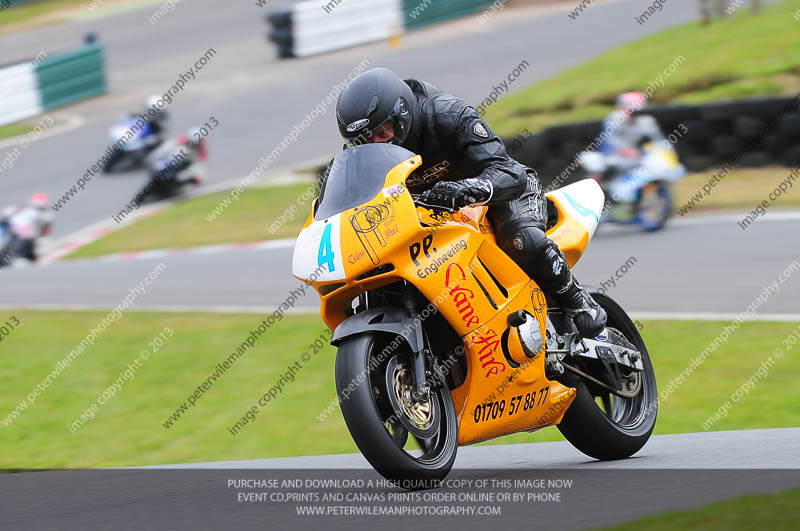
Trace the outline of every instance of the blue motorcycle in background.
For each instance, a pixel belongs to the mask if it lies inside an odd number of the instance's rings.
[[[680,163],[676,152],[670,143],[666,141],[644,143],[642,147],[642,157],[631,159],[595,152],[583,152],[579,156],[582,165],[589,175],[600,183],[611,205],[604,213],[601,221],[619,223],[636,224],[646,231],[655,231],[664,228],[673,211],[672,183],[682,178],[686,173],[685,167]]]
[[[16,247],[16,238],[10,233],[8,223],[0,223],[0,269],[10,264],[12,258]]]
[[[104,163],[103,173],[111,173],[129,171],[141,167],[151,152],[163,143],[162,135],[156,134],[150,124],[146,124],[143,128],[133,133],[133,137],[122,144],[120,149],[114,150],[112,156]],[[126,138],[139,118],[132,115],[123,118],[111,127],[109,136],[112,143],[117,143],[120,138]]]
[[[11,228],[8,222],[0,224],[0,269],[9,267],[14,260],[19,257],[28,254],[28,249],[26,246],[31,243],[21,239]]]

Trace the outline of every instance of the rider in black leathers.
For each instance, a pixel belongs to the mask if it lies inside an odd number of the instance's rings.
[[[571,315],[581,335],[588,338],[598,335],[605,327],[606,313],[575,280],[562,252],[545,234],[547,219],[546,202],[535,171],[510,158],[503,143],[472,106],[420,79],[402,80],[386,68],[375,68],[356,77],[340,95],[336,109],[338,126],[347,146],[376,142],[392,142],[422,156],[422,165],[408,179],[409,190],[417,196],[417,202],[433,207],[454,210],[471,205],[489,204],[488,218],[495,231],[499,246],[541,286],[543,290]]]

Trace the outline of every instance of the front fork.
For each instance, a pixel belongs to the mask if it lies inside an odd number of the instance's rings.
[[[426,367],[426,358],[431,355],[428,345],[427,337],[423,329],[423,334],[424,341],[421,349],[417,352],[412,352],[412,359],[413,389],[411,398],[416,403],[426,402],[430,400],[431,386],[428,380],[429,372]],[[403,288],[401,294],[402,305],[412,320],[421,314],[421,310],[420,306],[425,300],[413,286],[406,284]],[[419,326],[422,327],[421,320]]]
[[[426,339],[418,352],[412,351],[411,355],[413,388],[412,395],[412,400],[416,403],[427,401],[430,395],[431,387],[428,381],[428,371],[426,367],[426,358],[430,353]],[[404,284],[400,294],[402,306],[412,321],[421,313],[420,307],[424,300],[417,290],[408,284]],[[366,292],[359,295],[357,305],[354,309],[355,313],[365,311],[371,307],[370,292]],[[414,333],[414,330],[408,330],[407,333]],[[423,338],[427,339],[423,330]],[[421,321],[418,326],[422,326]]]

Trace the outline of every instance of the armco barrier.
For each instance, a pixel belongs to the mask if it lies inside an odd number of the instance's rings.
[[[403,0],[403,9],[406,29],[414,29],[431,24],[438,23],[469,14],[489,6],[495,0]]]
[[[42,98],[42,105],[46,109],[60,106],[106,92],[106,88],[103,47],[99,44],[93,43],[81,47],[75,50],[46,58],[36,66],[36,73]]]
[[[383,40],[407,30],[445,21],[487,8],[494,0],[326,0],[308,0],[278,8],[268,14],[266,20],[272,26],[267,38],[277,44],[279,57],[300,57],[322,53],[364,43]]]
[[[97,43],[84,45],[72,51],[48,56],[43,59],[0,68],[0,126],[26,119],[41,113],[46,110],[106,92],[106,82],[103,46]]]
[[[26,119],[41,113],[43,109],[34,65],[31,61],[0,69],[0,126]]]
[[[8,7],[7,8],[25,4],[39,2],[43,0],[4,0],[2,5],[7,5]]]
[[[800,113],[797,97],[763,97],[739,100],[728,100],[696,105],[668,105],[649,108],[644,112],[655,117],[666,135],[683,125],[687,132],[674,144],[679,156],[690,171],[702,171],[729,161],[749,145],[748,154],[739,164],[743,167],[755,167],[773,163],[794,166],[800,164]],[[567,172],[573,178],[579,178],[581,173],[575,166],[575,156],[595,141],[603,128],[600,120],[551,127],[531,136],[504,139],[513,157],[522,163],[536,169],[542,179],[547,182],[560,175],[572,165],[573,169]],[[774,128],[767,127],[777,121]]]
[[[331,0],[327,5],[318,0],[307,0],[270,13],[267,17],[273,28],[269,35],[269,39],[277,43],[280,57],[303,57],[364,43],[386,39],[401,32],[403,23],[401,0]]]

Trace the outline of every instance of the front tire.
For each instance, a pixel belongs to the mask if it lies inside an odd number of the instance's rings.
[[[639,451],[649,439],[655,426],[658,407],[658,397],[655,374],[647,349],[637,327],[624,310],[612,298],[597,292],[591,292],[592,297],[604,308],[608,315],[607,327],[619,330],[641,353],[644,369],[641,374],[642,386],[638,395],[632,398],[622,398],[611,393],[573,373],[566,371],[559,381],[577,389],[577,396],[557,427],[569,442],[586,455],[601,460],[610,460],[627,458]]]
[[[342,413],[353,440],[369,463],[384,477],[392,481],[414,482],[440,481],[446,477],[452,467],[457,451],[458,424],[450,392],[445,384],[432,389],[427,409],[398,411],[393,403],[408,405],[403,393],[409,380],[411,353],[405,341],[397,349],[384,349],[394,336],[368,333],[344,339],[339,346],[336,358],[336,386]],[[422,449],[411,449],[415,445]]]
[[[0,249],[0,268],[2,268],[10,266],[16,256],[16,255],[19,242],[15,237],[11,236],[5,240],[5,244]],[[2,244],[3,240],[0,240],[0,244]]]
[[[121,173],[132,170],[139,166],[138,158],[134,154],[120,150],[116,150],[106,162],[103,168],[103,173],[107,175],[117,173]]]

